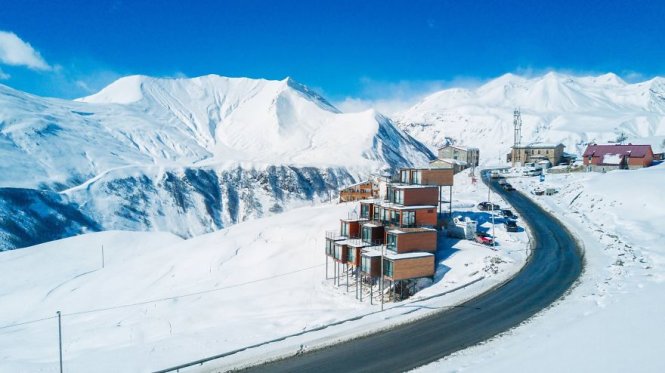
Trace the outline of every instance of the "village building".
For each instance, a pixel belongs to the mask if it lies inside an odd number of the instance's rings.
[[[339,201],[342,202],[357,201],[359,200],[378,197],[378,188],[377,184],[370,180],[366,180],[349,186],[339,191]]]
[[[513,146],[510,154],[507,155],[507,161],[512,162],[513,166],[523,166],[528,163],[541,164],[547,163],[551,166],[556,166],[560,164],[564,157],[564,150],[565,146],[562,144],[544,143],[536,142],[524,145]]]
[[[461,146],[455,145],[448,145],[438,149],[438,159],[448,159],[456,161],[460,161],[466,163],[467,167],[477,167],[479,164],[479,149],[474,147]]]
[[[589,144],[583,154],[583,163],[587,171],[598,171],[603,172],[618,169],[637,169],[650,166],[654,160],[654,154],[650,145],[637,145],[629,144],[625,145],[619,144],[607,144],[603,145],[593,144]]]

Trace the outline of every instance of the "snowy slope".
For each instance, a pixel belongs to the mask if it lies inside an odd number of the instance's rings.
[[[372,110],[345,115],[307,88],[289,79],[277,81],[222,77],[211,75],[192,79],[161,79],[135,75],[120,79],[93,96],[71,101],[37,97],[0,85],[0,200],[4,212],[20,209],[26,211],[15,226],[0,225],[0,250],[37,243],[37,237],[61,238],[88,229],[166,230],[184,237],[212,231],[233,223],[281,211],[302,202],[326,199],[338,188],[385,169],[425,163],[432,157],[427,148],[394,126],[389,119]],[[60,192],[39,198],[49,201],[41,208],[28,207],[8,188]],[[76,222],[63,219],[51,231],[40,217],[66,215],[63,209],[81,212],[83,216]]]
[[[413,136],[434,148],[442,146],[448,141],[481,148],[481,163],[494,163],[503,162],[513,143],[513,108],[521,108],[523,124],[522,133],[522,142],[562,142],[569,153],[581,154],[588,142],[612,142],[623,132],[632,143],[650,143],[658,151],[662,150],[662,142],[665,138],[665,78],[658,78],[635,84],[628,84],[614,74],[580,77],[551,72],[543,76],[530,79],[510,74],[506,74],[475,89],[448,89],[430,95],[409,109],[394,116],[400,127]]]
[[[337,287],[325,276],[324,231],[340,226],[338,221],[359,208],[357,203],[334,203],[294,209],[279,215],[244,222],[186,240],[165,232],[129,232],[113,231],[85,234],[18,250],[0,252],[0,357],[0,372],[50,372],[57,368],[57,324],[53,317],[58,310],[62,311],[64,360],[65,372],[88,372],[93,365],[96,372],[145,372],[160,369],[321,326],[337,321],[380,311],[379,303],[369,304],[367,286],[363,304],[355,299],[353,288],[347,293],[345,283]],[[497,222],[500,251],[494,251],[472,241],[442,238],[435,283],[404,304],[387,304],[385,312],[302,336],[305,340],[288,339],[267,346],[270,353],[302,344],[311,345],[322,338],[331,341],[333,333],[347,336],[426,314],[461,302],[500,283],[518,271],[526,260],[527,232],[509,233]],[[456,175],[456,184],[465,186],[455,196],[455,210],[462,214],[485,215],[484,229],[490,229],[487,214],[480,213],[472,207],[488,193],[482,184],[472,185],[467,175]],[[251,348],[244,357],[253,362],[267,357],[267,351]],[[424,297],[460,289],[428,300]],[[102,269],[102,244],[106,260]],[[212,370],[213,366],[206,365],[199,369]]]
[[[664,372],[665,366],[660,346],[665,329],[665,319],[661,316],[665,308],[665,245],[665,231],[662,227],[664,200],[662,185],[665,180],[665,164],[644,169],[603,173],[547,174],[546,184],[559,190],[555,196],[534,196],[535,201],[559,217],[584,244],[586,265],[579,284],[554,307],[541,313],[538,317],[506,334],[487,343],[461,352],[419,370],[419,372],[494,372],[517,371],[559,372],[564,371],[586,372],[591,371],[616,372],[632,371],[641,372]],[[526,192],[541,183],[535,178],[520,178],[510,181],[515,187]]]

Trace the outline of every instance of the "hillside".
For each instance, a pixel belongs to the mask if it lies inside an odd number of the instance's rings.
[[[306,87],[289,78],[279,81],[211,76],[189,79],[164,79],[136,76],[121,78],[94,95],[73,101],[37,97],[0,85],[0,155],[4,161],[0,166],[0,205],[4,211],[18,211],[17,215],[0,222],[0,250],[44,242],[41,237],[59,238],[87,230],[127,229],[168,231],[184,237],[212,231],[237,222],[281,211],[306,202],[327,199],[336,189],[384,169],[426,163],[432,155],[427,148],[394,126],[389,119],[372,110],[351,114],[344,114]],[[68,218],[74,210],[82,214],[73,220]]]
[[[475,89],[452,88],[434,93],[412,107],[393,116],[400,128],[435,149],[449,142],[480,147],[482,164],[503,162],[513,142],[513,108],[521,108],[523,124],[521,142],[562,142],[569,153],[581,154],[588,142],[613,142],[621,133],[625,134],[630,142],[652,144],[657,152],[662,150],[662,143],[665,138],[665,79],[658,78],[630,85],[613,74],[580,77],[550,72],[542,76],[529,78],[506,74]]]

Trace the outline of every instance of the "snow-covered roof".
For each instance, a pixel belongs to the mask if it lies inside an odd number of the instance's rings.
[[[601,145],[593,144],[587,145],[587,147],[582,157],[587,157],[591,156],[596,157],[603,157],[607,154],[620,155],[627,156],[631,158],[641,158],[646,156],[646,155],[651,149],[651,145],[634,145],[630,144],[626,145],[616,144],[605,144]]]
[[[602,158],[602,164],[611,165],[617,165],[621,164],[623,157],[623,155],[619,154],[611,154],[607,153],[609,154],[604,154]]]
[[[534,142],[524,145],[519,146],[516,148],[529,149],[548,149],[555,148],[561,146],[563,147],[564,145],[560,143],[557,144],[555,143]]]
[[[386,255],[387,258],[393,260],[411,259],[418,258],[433,256],[434,256],[434,254],[425,252],[408,252],[410,253],[394,254],[390,254]]]
[[[447,145],[445,146],[440,148],[437,150],[441,150],[447,148],[453,148],[464,151],[474,151],[479,150],[479,149],[475,147],[471,147],[458,145]]]
[[[456,165],[465,166],[468,164],[466,161],[458,160],[450,158],[440,158],[430,162],[430,164],[438,161],[439,162],[444,162],[452,165]]]
[[[438,188],[438,186],[436,185],[430,185],[410,184],[406,184],[397,183],[389,185],[392,186],[390,187],[401,189],[423,189]]]
[[[433,205],[423,205],[405,206],[398,204],[383,201],[379,203],[378,203],[380,207],[398,210],[404,210],[425,209],[434,209],[437,207]]]
[[[436,232],[436,230],[432,228],[419,227],[417,228],[405,228],[393,229],[389,231],[388,232],[388,233],[397,234],[414,233],[427,232]]]
[[[372,248],[368,248],[360,254],[363,256],[370,257],[378,257],[382,256],[382,253],[378,250]]]
[[[368,223],[364,223],[363,226],[366,227],[371,227],[374,228],[383,226],[375,223],[370,222]]]

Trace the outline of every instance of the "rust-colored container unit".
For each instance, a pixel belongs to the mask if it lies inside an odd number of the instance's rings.
[[[387,198],[389,202],[406,206],[423,205],[437,205],[439,201],[439,186],[425,185],[392,184],[387,189]]]
[[[326,232],[325,251],[326,255],[330,257],[334,257],[334,246],[336,242],[342,241],[347,239],[347,237],[338,235],[336,231],[329,231],[331,232]]]
[[[372,245],[380,245],[384,243],[385,231],[384,226],[376,223],[370,222],[364,222],[361,227],[361,239],[365,242]]]
[[[399,182],[406,184],[429,185],[442,186],[453,186],[454,169],[450,168],[406,168],[404,169],[400,169],[400,173]]]
[[[360,227],[361,223],[365,222],[367,219],[341,219],[340,228],[340,235],[350,238],[360,238]]]
[[[367,250],[362,252],[361,257],[361,271],[362,273],[371,277],[379,277],[381,272],[381,253],[376,250]]]
[[[362,259],[361,258],[363,251],[372,245],[362,240],[348,240],[346,243],[347,248],[347,252],[346,263],[354,267],[360,267]]]
[[[399,254],[418,251],[421,252],[435,252],[437,248],[437,232],[435,229],[427,228],[403,228],[399,229],[387,230],[385,239],[386,245],[386,249],[391,253]]]
[[[376,206],[377,219],[381,224],[398,227],[415,227],[419,226],[432,227],[436,226],[437,222],[437,209],[435,205],[406,206],[390,203],[384,203]]]
[[[434,260],[434,256],[432,253],[418,252],[398,254],[389,254],[384,257],[383,269],[383,273],[386,278],[392,281],[404,280],[418,278],[434,276],[435,265]]]
[[[362,219],[373,220],[375,219],[375,204],[378,200],[362,200],[364,201],[360,201],[360,218]]]
[[[341,241],[338,241],[334,243],[333,248],[333,254],[332,258],[336,261],[342,263],[346,263],[348,260],[348,252],[349,248],[347,244],[349,240],[345,240]]]

